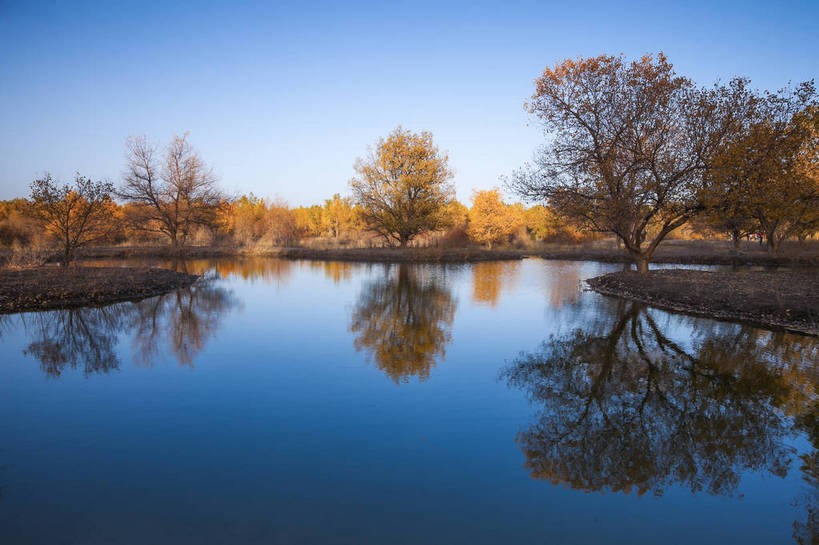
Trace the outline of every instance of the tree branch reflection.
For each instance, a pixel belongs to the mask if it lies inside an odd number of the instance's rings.
[[[794,339],[728,323],[694,328],[693,348],[686,349],[668,338],[650,313],[638,304],[618,302],[610,315],[597,324],[548,341],[535,353],[523,354],[501,373],[509,385],[523,390],[538,410],[537,421],[516,437],[532,477],[586,491],[612,491],[662,494],[665,488],[676,484],[712,494],[733,494],[744,470],[763,471],[781,477],[787,475],[794,451],[783,441],[799,423],[799,415],[816,410],[816,368],[804,364],[815,360],[819,345],[808,337],[800,341],[802,350],[793,351]]]
[[[355,334],[354,346],[359,351],[364,350],[375,365],[397,383],[408,382],[410,377],[415,376],[422,381],[428,378],[432,367],[445,358],[445,347],[451,340],[451,329],[456,307],[456,303],[449,290],[440,279],[433,276],[424,276],[424,270],[402,264],[397,267],[397,274],[392,275],[388,269],[385,277],[365,285],[352,314],[350,330]]]
[[[34,313],[22,316],[24,330],[31,341],[24,353],[38,360],[44,373],[51,377],[60,377],[66,369],[82,369],[86,376],[118,369],[120,365],[117,345],[122,337],[132,334],[136,360],[138,364],[149,365],[162,356],[162,345],[172,353],[180,364],[190,365],[219,327],[221,320],[236,304],[234,297],[212,279],[203,279],[188,287],[160,296],[133,303],[123,303],[100,307],[90,307]]]

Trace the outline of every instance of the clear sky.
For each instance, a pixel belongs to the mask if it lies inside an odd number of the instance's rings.
[[[75,172],[119,182],[124,165],[126,136],[143,134],[164,144],[176,133],[190,132],[190,140],[219,176],[224,191],[281,197],[293,204],[314,204],[336,192],[346,193],[355,158],[399,124],[409,129],[432,131],[439,146],[449,152],[459,199],[468,201],[472,189],[496,186],[500,177],[529,160],[542,135],[522,107],[540,71],[564,58],[622,53],[630,57],[664,50],[679,72],[703,84],[738,75],[750,77],[755,87],[770,89],[816,77],[819,66],[819,2],[586,2],[582,1],[544,2],[266,2],[41,2],[0,0],[0,199],[26,195],[29,181],[46,171],[66,180]]]

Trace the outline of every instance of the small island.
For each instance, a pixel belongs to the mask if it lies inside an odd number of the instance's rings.
[[[137,300],[158,295],[193,284],[199,276],[165,269],[142,267],[71,267],[43,266],[37,268],[21,270],[0,270],[0,313],[22,312],[107,304],[118,302]]]
[[[819,336],[819,272],[810,269],[766,271],[710,271],[675,269],[666,269],[643,274],[633,271],[611,273],[590,279],[586,282],[596,291],[602,294],[626,298],[664,309],[722,320],[739,321],[774,329],[781,329]]]

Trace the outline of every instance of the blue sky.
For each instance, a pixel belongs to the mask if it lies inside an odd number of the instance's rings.
[[[679,72],[703,84],[738,75],[750,77],[757,88],[769,89],[816,77],[819,66],[819,2],[650,2],[624,3],[566,2],[301,2],[285,3],[19,2],[0,0],[0,199],[26,195],[29,181],[46,170],[65,180],[75,172],[118,182],[124,167],[126,136],[142,134],[163,143],[176,133],[190,132],[190,140],[216,172],[226,192],[282,197],[292,204],[316,204],[337,191],[345,194],[355,158],[399,124],[409,129],[432,131],[439,146],[449,152],[459,198],[467,202],[473,189],[496,186],[499,178],[530,159],[543,134],[522,108],[540,71],[564,58],[622,53],[630,57],[664,50]]]

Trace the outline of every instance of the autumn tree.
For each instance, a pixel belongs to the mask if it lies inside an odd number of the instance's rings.
[[[548,206],[540,205],[535,205],[526,209],[523,213],[523,219],[528,235],[535,240],[547,241],[579,242],[588,236],[582,232],[566,218],[558,214]]]
[[[293,209],[294,220],[299,233],[309,236],[317,237],[322,235],[324,227],[324,210],[322,206],[317,205],[313,205],[308,207],[302,206]]]
[[[242,196],[229,204],[226,211],[227,217],[223,224],[227,231],[238,241],[245,243],[257,240],[263,236],[267,229],[267,208],[263,200],[252,193]]]
[[[10,246],[16,243],[31,244],[35,238],[39,228],[36,221],[31,216],[29,208],[30,204],[25,198],[18,198],[12,200],[0,201],[0,244],[6,246]]]
[[[454,198],[447,207],[445,212],[446,220],[446,226],[450,228],[461,228],[465,229],[467,227],[469,218],[469,210],[466,206]]]
[[[270,203],[267,212],[267,219],[266,221],[273,243],[280,246],[291,246],[297,237],[298,231],[295,214],[285,201],[278,199]]]
[[[40,222],[44,229],[58,241],[62,249],[62,264],[67,267],[72,260],[76,249],[103,237],[110,225],[108,221],[113,204],[111,198],[113,186],[110,182],[94,181],[77,173],[72,184],[60,184],[54,181],[50,173],[32,182],[30,197],[32,214]]]
[[[742,231],[759,230],[765,234],[769,251],[776,255],[783,239],[819,229],[819,111],[813,82],[806,82],[792,90],[783,90],[752,96],[753,110],[742,130],[716,154],[703,191],[703,198],[712,221],[731,227],[735,237]]]
[[[478,190],[473,192],[472,200],[473,205],[468,214],[469,221],[467,229],[468,236],[474,241],[487,245],[491,248],[493,244],[506,242],[514,232],[522,223],[523,219],[518,209],[503,202],[498,187],[490,190]]]
[[[223,198],[217,189],[215,175],[189,143],[186,134],[180,137],[176,135],[166,150],[164,157],[160,159],[157,146],[148,142],[145,137],[132,137],[127,142],[128,161],[123,182],[118,194],[124,200],[134,204],[131,222],[137,229],[167,236],[174,248],[184,246],[197,226],[212,224]]]
[[[352,199],[349,197],[343,197],[339,194],[334,194],[332,198],[326,200],[323,209],[323,219],[328,232],[332,237],[337,238],[344,231],[352,228],[355,220],[355,216]]]
[[[547,68],[539,78],[528,108],[542,123],[548,139],[536,156],[534,164],[518,172],[510,184],[520,195],[535,200],[545,200],[559,212],[592,230],[613,233],[620,239],[642,273],[647,272],[649,260],[659,244],[667,235],[687,222],[700,208],[695,192],[708,165],[707,159],[718,145],[732,118],[728,104],[733,85],[698,90],[688,79],[676,74],[667,58],[661,53],[655,57],[645,56],[628,64],[622,56],[602,56],[564,61],[553,68]]]
[[[428,132],[414,133],[399,127],[386,137],[379,139],[374,150],[366,157],[357,159],[354,167],[357,174],[350,182],[355,202],[362,207],[362,217],[368,228],[382,236],[389,245],[397,244],[403,247],[419,234],[441,228],[446,224],[446,208],[454,195],[454,189],[450,182],[453,174],[448,164],[448,156],[440,151],[434,143],[432,134]]]

